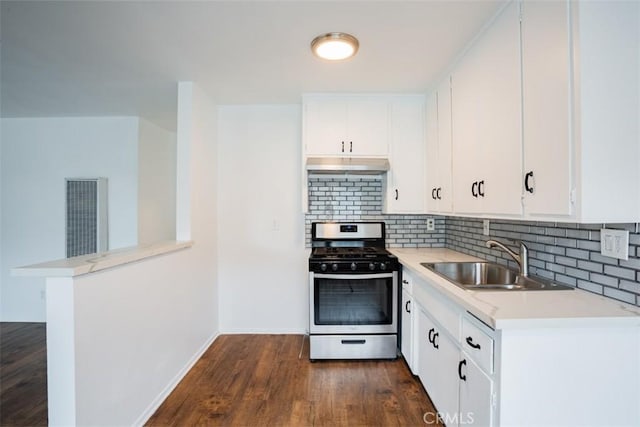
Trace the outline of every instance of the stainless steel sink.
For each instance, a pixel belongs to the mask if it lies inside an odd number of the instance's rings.
[[[510,269],[495,263],[485,262],[442,262],[438,263],[421,263],[422,266],[445,278],[454,284],[464,289],[475,290],[565,290],[574,289],[568,286],[560,285],[537,278],[525,277]]]

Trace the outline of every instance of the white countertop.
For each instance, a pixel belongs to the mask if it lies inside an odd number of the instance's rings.
[[[442,262],[475,261],[479,259],[452,250],[440,248],[390,248],[390,252],[397,256],[401,264],[412,271],[416,277],[431,284],[434,288],[484,322],[495,329],[546,327],[573,327],[640,326],[640,308],[579,289],[567,290],[532,291],[473,291],[462,289],[419,264],[425,262]]]
[[[47,277],[71,277],[94,272],[141,260],[147,258],[183,249],[193,245],[193,241],[166,241],[153,244],[117,249],[101,253],[85,255],[14,268],[11,271],[11,275],[16,276]]]

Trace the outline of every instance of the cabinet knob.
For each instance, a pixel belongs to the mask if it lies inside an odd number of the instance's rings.
[[[399,196],[399,194],[398,189],[395,189],[395,200],[398,200]]]
[[[465,376],[462,372],[462,367],[465,366],[466,366],[466,359],[464,359],[460,361],[458,367],[458,372],[460,380],[465,381],[466,381],[466,374]]]
[[[475,199],[476,198],[478,197],[478,193],[477,186],[478,188],[478,183],[477,181],[473,183],[471,189],[472,195]]]
[[[441,190],[442,190],[440,186],[438,189],[437,187],[436,194],[436,198],[439,200],[441,200]]]
[[[525,186],[525,190],[530,193],[534,193],[534,189],[532,185],[530,185],[529,179],[534,177],[533,175],[533,171],[529,171],[525,176],[525,183],[524,181]]]
[[[349,144],[350,145],[349,152],[352,153],[353,145],[352,141],[350,141]]]
[[[484,180],[482,180],[478,182],[478,195],[482,197],[485,197],[484,186]]]
[[[409,299],[407,302],[406,300],[405,306],[405,310],[407,313],[411,313],[411,311],[409,307],[411,302]]]
[[[435,331],[435,330],[436,329],[432,328],[428,331],[428,342],[432,344],[434,339],[432,335]]]
[[[434,348],[437,349],[439,348],[439,345],[437,341],[436,341],[439,336],[439,333],[437,332],[433,334],[433,338],[432,343]]]
[[[407,280],[403,279],[402,282],[404,284],[409,284],[409,282]]]
[[[344,141],[341,142],[342,146],[341,151],[342,153],[346,152],[344,150]]]
[[[438,199],[437,198],[437,189],[435,188],[433,188],[431,193],[433,201],[434,200]]]

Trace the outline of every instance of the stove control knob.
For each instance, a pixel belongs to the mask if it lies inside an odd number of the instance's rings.
[[[352,271],[355,271],[357,268],[357,266],[355,262],[351,263],[350,267]]]
[[[380,270],[386,270],[386,269],[387,266],[385,262],[381,262],[380,265]]]
[[[333,263],[331,267],[334,272],[338,270],[338,264]]]
[[[326,263],[322,263],[320,266],[320,270],[324,272],[325,271],[326,271],[328,267]]]
[[[375,270],[375,265],[372,261],[370,264],[369,262],[369,269],[371,270]]]

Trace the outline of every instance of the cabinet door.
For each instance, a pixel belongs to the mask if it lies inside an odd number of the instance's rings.
[[[439,204],[436,195],[437,188],[439,187],[439,152],[438,129],[438,93],[435,92],[426,99],[425,114],[425,137],[426,159],[426,169],[425,173],[426,181],[426,203],[427,211],[435,213],[439,212]]]
[[[452,128],[451,82],[448,77],[440,86],[437,93],[437,109],[438,131],[438,186],[436,194],[438,203],[438,211],[444,213],[448,213],[452,212],[453,197],[452,186],[452,165],[451,161],[452,139]]]
[[[461,424],[475,425],[480,426],[489,427],[493,425],[493,382],[475,363],[465,352],[462,351],[458,369],[459,382],[460,386],[459,394],[459,420]]]
[[[342,151],[345,141],[348,145],[347,136],[347,102],[343,99],[336,99],[334,100],[322,98],[324,99],[313,99],[305,100],[304,109],[304,122],[305,154],[308,156],[342,156],[346,155]]]
[[[419,313],[418,339],[419,345],[418,351],[419,363],[418,367],[420,379],[435,406],[437,411],[444,417],[449,417],[447,426],[457,426],[458,400],[459,388],[457,378],[457,367],[460,352],[459,348],[446,332],[421,309]]]
[[[481,148],[478,140],[481,130],[480,112],[478,110],[482,108],[481,95],[478,87],[482,84],[473,71],[474,65],[470,58],[466,57],[464,62],[453,72],[451,85],[452,103],[452,160],[453,174],[452,178],[453,192],[453,208],[456,213],[482,213],[481,201],[477,194],[477,183],[481,174],[483,160],[481,154]]]
[[[416,362],[414,359],[413,339],[414,341],[414,306],[413,299],[410,293],[403,289],[402,294],[402,315],[401,322],[402,320],[401,331],[401,351],[408,365],[413,373],[417,374],[416,366]]]
[[[390,159],[391,167],[387,177],[386,213],[425,213],[425,183],[424,172],[425,168],[424,147],[424,98],[393,101],[391,109],[391,125],[392,132],[391,155]]]
[[[570,197],[572,185],[571,142],[569,133],[570,125],[570,60],[568,14],[568,2],[522,2],[522,54],[523,76],[523,115],[524,178],[526,186],[524,196],[526,214],[561,215],[570,215],[572,210]]]
[[[452,93],[454,164],[454,207],[457,212],[495,214],[518,215],[522,213],[521,198],[522,145],[521,140],[521,88],[519,3],[513,1],[501,14],[468,52],[452,78]]]
[[[347,123],[348,155],[368,157],[366,156],[387,156],[389,152],[389,100],[381,97],[367,96],[354,97],[349,100],[347,110]]]
[[[426,114],[427,126],[426,146],[427,150],[427,204],[429,212],[440,213],[452,213],[453,196],[452,187],[452,172],[451,153],[452,147],[451,92],[450,79],[446,79],[427,102],[427,110]]]

